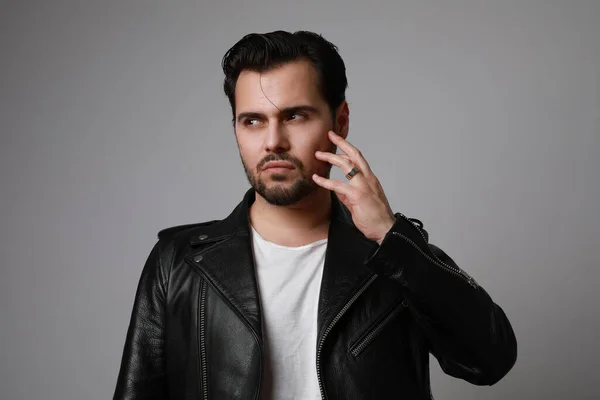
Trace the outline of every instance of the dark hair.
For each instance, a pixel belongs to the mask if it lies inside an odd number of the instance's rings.
[[[336,46],[318,34],[307,31],[299,31],[292,33],[281,30],[263,34],[252,33],[245,36],[226,52],[222,60],[222,68],[225,75],[224,84],[224,91],[229,100],[234,118],[235,118],[235,99],[234,94],[237,80],[242,70],[249,70],[257,72],[264,72],[290,62],[302,59],[310,61],[317,71],[319,78],[319,89],[323,97],[328,104],[332,115],[340,104],[345,100],[345,91],[348,86],[347,82],[345,65],[337,50]]]

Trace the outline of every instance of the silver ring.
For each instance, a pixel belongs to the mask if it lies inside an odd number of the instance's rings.
[[[359,167],[354,166],[346,175],[346,178],[349,180],[358,173],[361,171],[357,168]]]

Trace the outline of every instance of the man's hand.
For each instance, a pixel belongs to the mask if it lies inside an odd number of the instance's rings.
[[[380,244],[395,221],[395,216],[388,202],[381,184],[371,170],[369,165],[359,150],[343,138],[337,135],[333,131],[329,131],[330,140],[345,154],[335,154],[328,152],[316,152],[315,157],[320,160],[325,161],[341,168],[345,175],[355,166],[361,171],[350,179],[348,183],[325,178],[313,173],[313,179],[317,184],[326,189],[335,191],[338,197],[351,213],[354,224],[366,237]]]

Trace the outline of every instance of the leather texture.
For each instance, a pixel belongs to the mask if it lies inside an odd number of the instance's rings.
[[[435,355],[445,373],[477,385],[492,385],[506,375],[516,361],[517,345],[513,330],[504,312],[477,283],[456,265],[448,255],[428,241],[428,236],[420,221],[396,214],[397,219],[380,246],[363,235],[354,225],[349,211],[332,191],[332,213],[318,306],[317,370],[325,399],[431,399],[429,376],[429,353]],[[248,210],[255,198],[255,191],[249,188],[243,199],[226,219],[169,228],[162,231],[145,264],[138,284],[113,399],[119,400],[163,399],[259,399],[262,378],[262,321],[252,252]]]

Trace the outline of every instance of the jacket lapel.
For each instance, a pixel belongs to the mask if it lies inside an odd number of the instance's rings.
[[[255,272],[255,266],[250,234],[249,209],[255,198],[255,191],[251,188],[246,193],[243,199],[226,219],[194,229],[189,243],[193,246],[202,246],[202,249],[192,252],[186,257],[186,261],[200,272],[209,281],[246,321],[259,338],[262,338],[262,324],[258,290]],[[376,243],[367,239],[354,225],[349,211],[332,191],[332,210],[324,268],[318,306],[318,338],[353,295],[374,273],[363,264],[373,250]]]
[[[259,299],[251,241],[248,212],[250,204],[255,200],[254,190],[250,189],[245,195],[243,199],[227,218],[196,230],[190,240],[192,246],[203,245],[203,249],[192,253],[186,257],[186,261],[200,271],[212,285],[233,307],[246,321],[258,338],[262,338],[262,326]]]

